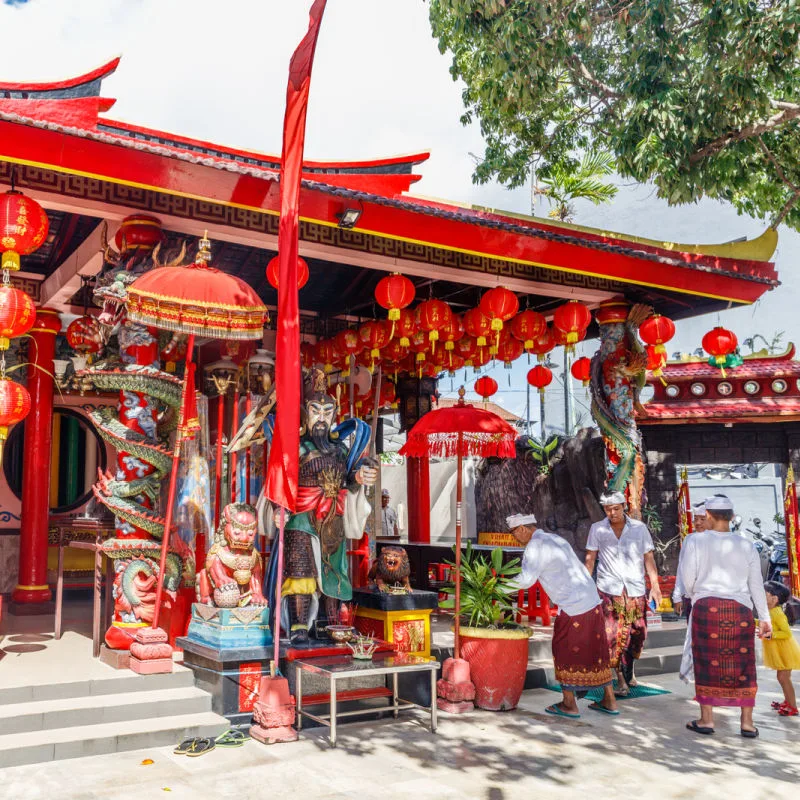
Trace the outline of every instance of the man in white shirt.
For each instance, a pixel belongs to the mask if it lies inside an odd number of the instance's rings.
[[[597,687],[604,687],[603,701],[590,703],[589,708],[607,714],[618,715],[612,684],[612,679],[600,597],[590,575],[577,558],[570,544],[561,537],[537,528],[535,515],[511,515],[506,520],[509,530],[518,542],[525,547],[521,573],[514,581],[516,589],[527,589],[538,581],[544,591],[559,609],[554,626],[552,645],[556,678],[561,685],[563,700],[544,709],[549,714],[574,718],[580,717],[575,694]]]
[[[701,718],[686,724],[695,733],[709,735],[715,733],[713,706],[739,707],[741,711],[741,736],[756,739],[759,730],[753,725],[753,710],[757,690],[753,606],[759,619],[759,636],[769,639],[772,630],[758,554],[752,542],[729,531],[734,511],[732,502],[725,496],[716,495],[705,500],[708,530],[694,534],[685,540],[679,564],[679,577],[687,595],[692,601],[691,621],[680,675],[685,678],[694,672],[696,700],[700,705]]]
[[[680,569],[676,575],[676,580],[672,596],[672,601],[676,614],[680,616],[685,612],[685,615],[688,620],[691,607],[691,602],[688,598],[680,580]],[[707,530],[705,506],[703,502],[692,507],[692,529],[691,533],[701,532]]]
[[[636,686],[633,670],[634,661],[640,657],[647,634],[646,619],[645,570],[651,582],[650,599],[658,607],[661,597],[651,535],[645,524],[628,516],[625,512],[625,497],[620,491],[601,496],[600,501],[607,518],[592,525],[587,540],[585,565],[591,575],[597,563],[597,586],[602,602],[612,667],[616,671],[617,685],[617,696],[628,696],[630,686]]]

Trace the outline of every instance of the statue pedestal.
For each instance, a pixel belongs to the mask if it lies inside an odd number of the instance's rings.
[[[191,619],[186,638],[216,649],[268,647],[273,641],[269,623],[269,607],[246,606],[241,608],[223,609],[194,602],[192,608]]]
[[[430,618],[432,610],[438,607],[438,593],[416,590],[402,595],[377,591],[353,590],[353,605],[357,607],[355,622],[355,627],[363,634],[391,643],[396,652],[428,657],[431,649]]]
[[[179,638],[175,644],[183,649],[184,665],[194,670],[196,685],[212,694],[212,710],[229,720],[232,726],[245,729],[250,725],[262,675],[269,675],[269,662],[273,655],[268,607],[247,607],[235,609],[220,609],[195,603],[192,608],[192,617],[187,636]]]

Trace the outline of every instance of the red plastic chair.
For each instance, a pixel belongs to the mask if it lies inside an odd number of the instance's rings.
[[[521,623],[523,615],[527,617],[529,622],[533,622],[538,616],[543,626],[550,626],[552,617],[557,611],[557,606],[551,605],[549,597],[538,582],[526,590],[518,591],[516,621]]]

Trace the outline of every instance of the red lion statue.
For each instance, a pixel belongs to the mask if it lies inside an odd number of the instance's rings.
[[[266,606],[268,602],[262,592],[263,571],[260,556],[255,547],[257,528],[256,510],[250,505],[242,503],[231,503],[224,508],[214,542],[207,555],[204,569],[198,573],[197,588],[197,598],[200,603],[221,608],[234,608],[246,606]]]

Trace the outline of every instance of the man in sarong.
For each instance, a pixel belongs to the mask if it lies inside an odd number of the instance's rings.
[[[753,723],[753,710],[757,690],[753,606],[759,618],[759,635],[765,639],[771,637],[771,626],[758,553],[752,542],[731,532],[730,525],[734,510],[731,500],[725,496],[716,495],[705,500],[708,530],[691,535],[684,543],[679,566],[679,576],[685,591],[693,603],[680,677],[687,680],[694,676],[696,700],[700,705],[700,719],[687,723],[687,728],[696,733],[707,735],[714,734],[713,706],[739,707],[741,711],[741,735],[746,738],[757,738],[758,730]]]
[[[631,686],[635,686],[634,661],[641,656],[647,633],[646,621],[645,572],[649,578],[651,586],[649,598],[658,607],[662,600],[653,552],[654,547],[650,533],[645,524],[628,516],[625,511],[625,499],[621,491],[601,496],[600,501],[607,518],[592,525],[587,541],[585,566],[591,575],[597,563],[597,587],[602,600],[606,634],[609,642],[612,669],[616,671],[616,694],[623,697],[629,694]]]
[[[603,700],[589,704],[590,709],[612,715],[618,714],[613,690],[608,647],[600,598],[590,575],[575,554],[570,544],[560,536],[538,529],[534,515],[512,515],[506,519],[509,530],[518,542],[525,547],[521,573],[514,581],[516,589],[526,589],[538,582],[559,609],[554,626],[552,646],[556,678],[561,685],[563,700],[544,709],[549,714],[574,718],[580,717],[575,695],[600,686],[605,690]]]

